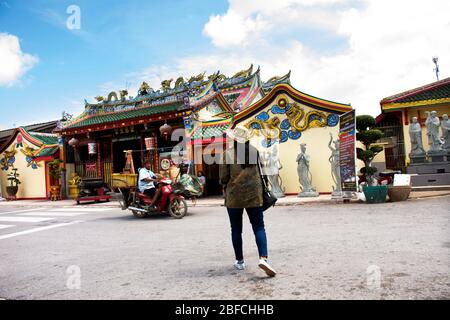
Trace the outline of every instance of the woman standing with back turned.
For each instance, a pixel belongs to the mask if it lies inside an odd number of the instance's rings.
[[[225,205],[227,208],[231,226],[232,242],[235,254],[236,260],[234,267],[239,270],[244,270],[245,266],[242,241],[242,217],[245,208],[251,223],[259,253],[259,267],[266,272],[267,275],[272,277],[276,275],[275,270],[271,267],[267,261],[268,257],[267,240],[264,223],[263,208],[262,210],[263,200],[262,194],[263,189],[258,162],[258,153],[256,149],[250,145],[249,138],[249,134],[246,129],[237,127],[236,129],[227,131],[227,137],[233,141],[233,147],[225,151],[222,159],[222,163],[219,167],[220,183],[224,186],[225,196]]]

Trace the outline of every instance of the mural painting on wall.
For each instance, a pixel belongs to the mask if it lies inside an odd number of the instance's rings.
[[[27,163],[27,167],[31,167],[33,169],[37,169],[42,166],[36,160],[36,156],[42,149],[35,149],[29,146],[24,142],[21,134],[18,134],[17,138],[11,149],[11,150],[4,152],[3,156],[0,160],[0,168],[6,172],[9,168],[14,168],[14,164],[16,159],[15,156],[18,149],[25,155],[25,159]]]
[[[288,103],[286,99],[282,98],[268,111],[264,111],[260,113],[253,119],[244,125],[252,131],[252,136],[261,134],[265,137],[262,141],[262,146],[266,148],[271,147],[275,142],[284,143],[290,139],[295,140],[300,139],[302,132],[310,128],[319,127],[335,127],[339,122],[339,116],[336,114],[313,110],[306,112],[302,106],[296,102],[292,103]],[[280,118],[284,115],[284,119]]]
[[[32,169],[39,169],[37,168],[42,166],[34,159],[36,159],[36,155],[40,152],[40,149],[35,149],[29,146],[24,142],[22,142],[23,146],[20,150],[25,156],[25,159],[27,163],[27,167],[32,167]]]
[[[13,145],[12,149],[8,151],[5,151],[2,158],[0,160],[0,166],[3,171],[6,171],[10,169],[8,168],[14,168],[14,163],[16,159],[15,160],[15,155],[17,151],[15,146]]]

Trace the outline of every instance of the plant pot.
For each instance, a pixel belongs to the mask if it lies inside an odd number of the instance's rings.
[[[53,201],[60,200],[61,198],[60,193],[61,195],[61,186],[57,185],[53,186],[50,186],[50,190],[51,200]]]
[[[395,202],[402,201],[406,201],[409,197],[412,187],[410,186],[389,186],[388,191],[388,195],[390,199],[390,201]]]
[[[362,188],[366,199],[366,202],[371,204],[376,203],[384,203],[386,202],[386,198],[388,191],[388,186],[366,186]]]
[[[6,186],[6,190],[9,196],[11,197],[15,197],[18,191],[18,186]]]
[[[72,199],[76,199],[78,197],[79,193],[79,189],[78,185],[69,185],[69,198]]]

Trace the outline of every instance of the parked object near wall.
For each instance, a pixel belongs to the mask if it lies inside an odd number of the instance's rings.
[[[79,183],[81,182],[81,178],[77,173],[73,173],[70,180],[68,181],[69,183],[69,198],[72,199],[76,199],[79,193]]]
[[[410,193],[412,189],[411,184],[411,179],[410,175],[404,174],[395,174],[393,184],[388,186],[388,194],[390,202],[406,201],[409,197]]]

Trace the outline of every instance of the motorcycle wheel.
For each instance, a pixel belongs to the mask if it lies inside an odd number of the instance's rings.
[[[119,199],[118,201],[121,208],[121,210],[126,210],[127,208],[125,197],[125,195],[123,193],[120,188],[118,188],[120,195]]]
[[[186,215],[188,207],[187,206],[187,202],[183,199],[174,199],[174,200],[170,202],[169,206],[168,211],[171,216],[176,219],[180,219],[184,217]]]
[[[135,217],[139,218],[143,218],[147,216],[147,213],[145,212],[134,210],[132,210],[130,209]],[[140,206],[137,202],[133,202],[132,205],[138,208],[140,208]]]
[[[137,210],[132,210],[133,215],[138,218],[143,218],[147,216],[148,215],[144,212],[136,211]]]

